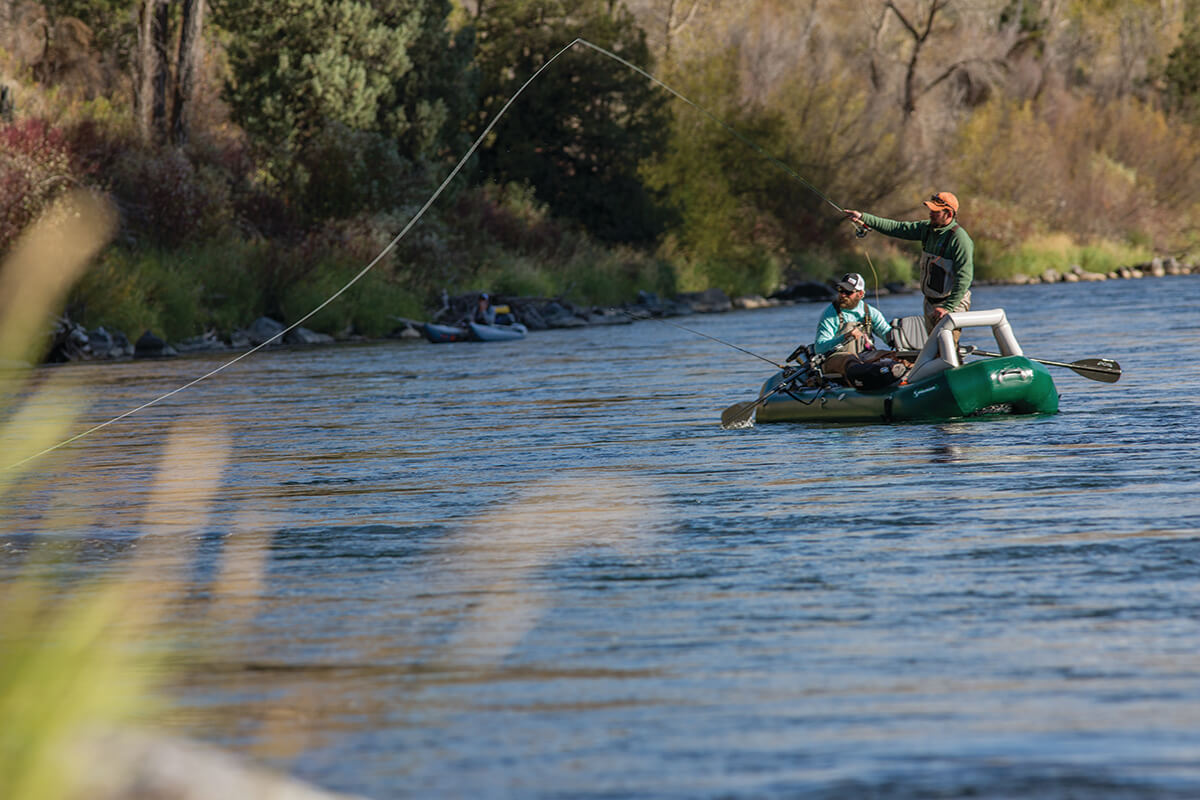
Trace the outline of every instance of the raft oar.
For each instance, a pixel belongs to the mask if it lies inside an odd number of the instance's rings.
[[[1122,374],[1121,365],[1110,359],[1084,359],[1069,363],[1046,360],[1024,356],[1030,360],[1045,365],[1069,368],[1083,377],[1101,382],[1114,383],[1118,381]],[[973,349],[967,353],[990,357],[1003,357],[1002,354]]]
[[[754,401],[745,401],[731,405],[721,414],[721,424],[723,429],[728,429],[742,427],[748,422],[756,409],[777,392],[784,391],[792,387],[800,373],[798,371],[791,376],[784,379],[771,391]]]

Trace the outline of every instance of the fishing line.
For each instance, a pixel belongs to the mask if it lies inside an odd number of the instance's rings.
[[[711,340],[727,346],[768,363],[780,369],[785,369],[785,366],[763,356],[729,342],[694,329],[665,320],[652,317],[644,317],[628,311],[622,311],[635,320],[647,320],[667,325]]]
[[[505,103],[434,192],[398,234],[364,267],[343,286],[310,312],[258,345],[179,387],[58,443],[6,466],[4,470],[13,469],[57,450],[166,400],[214,376],[271,344],[302,325],[346,292],[388,255],[419,221],[457,175],[521,94],[554,63],[577,44],[583,45],[631,69],[698,111],[806,187],[840,212],[844,210],[814,185],[787,165],[704,108],[642,68],[606,49],[581,38],[577,38],[557,52],[532,74]],[[771,360],[697,331],[689,331],[719,342],[780,367]]]

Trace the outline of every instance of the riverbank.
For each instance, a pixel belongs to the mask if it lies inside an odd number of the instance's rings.
[[[421,340],[424,321],[396,316],[394,329],[383,337],[368,337],[349,331],[337,337],[300,326],[290,330],[282,322],[262,316],[224,337],[213,331],[171,343],[150,329],[133,339],[125,332],[86,328],[62,316],[56,321],[45,363],[84,361],[113,361],[148,358],[168,358],[192,353],[241,352],[257,347],[304,347],[379,339]],[[768,296],[750,295],[731,297],[719,289],[679,294],[666,299],[644,291],[633,301],[617,306],[577,305],[562,298],[492,295],[494,306],[507,306],[513,319],[533,331],[631,323],[640,319],[672,317],[774,307],[799,303],[827,302],[834,297],[833,282],[804,281],[791,284]],[[1200,263],[1188,264],[1174,258],[1156,259],[1105,273],[1089,272],[1076,265],[1064,271],[1051,269],[1034,276],[1018,274],[1007,280],[977,280],[976,285],[1022,285],[1133,280],[1200,273]],[[446,323],[467,317],[478,295],[466,294],[453,297],[443,296],[443,306],[428,321]],[[878,289],[880,295],[915,293],[918,287],[912,283],[888,283]]]

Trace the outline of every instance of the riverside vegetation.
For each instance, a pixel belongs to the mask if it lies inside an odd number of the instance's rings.
[[[967,5],[935,0],[862,3],[847,26],[844,10],[818,2],[798,7],[767,0],[728,5],[702,0],[452,2],[448,0],[353,0],[335,6],[303,0],[284,16],[263,1],[51,0],[42,4],[0,0],[0,254],[60,194],[78,186],[109,197],[119,210],[118,233],[69,293],[62,307],[73,325],[182,342],[231,342],[254,319],[297,320],[346,283],[403,228],[514,91],[552,55],[580,36],[645,67],[841,203],[896,217],[921,217],[920,199],[948,187],[964,199],[963,222],[977,242],[977,280],[1015,280],[1020,275],[1111,273],[1140,264],[1195,262],[1200,194],[1200,9],[1195,2],[987,0]],[[714,289],[731,296],[768,295],[787,285],[863,268],[863,251],[829,201],[695,111],[618,63],[577,46],[533,83],[412,233],[344,296],[305,324],[333,337],[387,335],[401,319],[427,319],[439,309],[441,292],[548,297],[584,308],[624,303],[644,292],[663,297]],[[865,242],[882,284],[912,279],[912,255],[904,245],[874,236]]]

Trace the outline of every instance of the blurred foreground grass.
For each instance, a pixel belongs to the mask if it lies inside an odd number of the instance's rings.
[[[136,568],[121,579],[74,586],[68,596],[55,586],[52,567],[35,540],[17,574],[0,587],[0,797],[10,800],[55,800],[72,795],[81,781],[106,769],[104,764],[76,749],[77,738],[95,726],[103,726],[145,712],[160,658],[146,644],[156,607],[147,601]],[[104,201],[83,192],[66,196],[21,236],[0,271],[0,392],[4,420],[0,427],[0,506],[7,509],[26,484],[35,482],[44,462],[28,460],[63,440],[84,406],[84,399],[59,377],[34,382],[27,364],[36,363],[43,345],[46,322],[59,307],[68,289],[112,234],[115,215]]]

